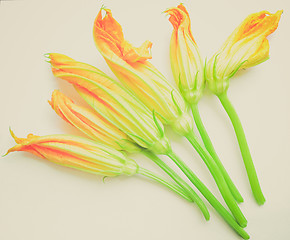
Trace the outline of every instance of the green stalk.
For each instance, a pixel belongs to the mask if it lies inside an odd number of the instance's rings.
[[[197,188],[208,201],[215,209],[224,219],[241,237],[245,239],[249,239],[249,236],[241,226],[237,223],[233,217],[223,206],[210,191],[193,172],[187,166],[175,153],[171,151],[167,155],[168,157],[172,159],[175,163],[184,173],[188,178]]]
[[[243,128],[239,118],[233,106],[228,98],[227,93],[228,92],[224,92],[223,94],[217,95],[220,101],[228,115],[231,121],[234,128],[239,145],[240,149],[243,159],[246,170],[253,194],[258,204],[260,205],[264,204],[265,200],[265,198],[262,192],[258,179],[257,175],[252,159]]]
[[[140,167],[139,168],[137,172],[137,173],[153,180],[165,186],[171,190],[179,195],[186,200],[190,202],[192,202],[192,200],[184,190],[180,187],[165,180],[160,177],[156,176],[155,174],[148,170]]]
[[[247,221],[243,214],[239,208],[229,189],[225,180],[220,170],[209,153],[208,152],[204,147],[200,145],[193,132],[189,134],[186,137],[199,154],[205,163],[213,177],[227,205],[233,214],[237,221],[242,227],[246,227],[247,223]]]
[[[210,220],[210,216],[208,210],[206,206],[199,196],[197,194],[181,177],[175,172],[165,163],[157,156],[153,153],[147,150],[143,150],[142,153],[156,164],[174,180],[185,192],[198,206],[202,212],[206,220]]]
[[[197,104],[191,104],[191,108],[194,120],[200,135],[207,150],[210,154],[219,168],[231,192],[233,196],[238,203],[244,202],[243,198],[239,192],[235,185],[232,181],[229,175],[224,167],[215,150],[208,134],[202,122],[198,108]]]

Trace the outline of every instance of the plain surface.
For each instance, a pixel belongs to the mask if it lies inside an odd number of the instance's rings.
[[[149,240],[201,239],[224,240],[240,239],[210,207],[211,218],[210,222],[205,222],[196,206],[188,203],[166,189],[139,177],[106,179],[104,185],[102,178],[51,164],[27,153],[13,153],[0,160],[0,240],[55,240],[104,239]],[[284,10],[278,29],[270,38],[270,60],[258,66],[238,74],[230,82],[229,97],[236,108],[243,124],[262,188],[267,200],[264,206],[260,207],[256,204],[252,196],[234,133],[228,118],[216,97],[206,92],[199,105],[203,120],[219,155],[246,201],[240,205],[249,222],[246,229],[254,240],[287,239],[290,234],[290,195],[289,191],[290,151],[290,112],[289,49],[290,35],[289,28],[290,5],[288,0],[262,1],[245,0],[241,1],[219,0],[221,1],[183,1],[190,14],[193,34],[204,56],[210,57],[240,22],[249,14],[263,10],[274,12],[280,9]],[[10,125],[17,135],[24,138],[29,132],[40,135],[59,133],[79,133],[59,118],[52,110],[47,102],[53,90],[58,89],[75,98],[76,94],[71,87],[60,80],[56,80],[51,73],[49,64],[45,62],[43,54],[49,52],[59,52],[81,61],[89,63],[112,75],[102,58],[95,48],[92,36],[92,24],[99,9],[103,3],[112,10],[113,15],[122,26],[126,39],[135,45],[139,45],[147,39],[153,42],[152,52],[153,56],[152,63],[172,82],[168,50],[172,27],[163,12],[166,8],[177,6],[179,2],[150,0],[142,1],[117,0],[113,1],[48,0],[11,0],[0,2],[0,75],[1,83],[0,106],[1,111],[0,126],[0,153],[4,154],[14,143],[8,131]],[[173,147],[204,181],[221,200],[215,185],[202,161],[186,141],[168,130]],[[132,156],[142,165],[160,172],[155,166],[146,159],[136,154]]]

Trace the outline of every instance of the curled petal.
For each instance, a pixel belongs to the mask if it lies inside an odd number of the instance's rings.
[[[208,84],[211,90],[217,94],[220,94],[227,90],[229,83],[229,78],[231,78],[238,69],[251,67],[263,62],[269,58],[269,43],[267,37],[277,29],[283,11],[281,10],[273,14],[266,11],[263,11],[249,15],[235,30],[228,38],[219,51],[211,58],[207,64],[206,73]],[[216,69],[216,75],[213,71],[214,65]]]
[[[149,50],[152,46],[152,43],[148,41],[145,42],[138,48],[133,47],[131,44],[124,40],[122,29],[119,23],[112,17],[112,13],[109,9],[101,9],[98,14],[94,24],[95,41],[101,45],[107,45],[102,47],[103,49],[107,48],[119,57],[128,63],[132,63],[140,61],[144,61],[152,58]],[[103,10],[105,11],[105,15],[103,18],[102,13]]]
[[[170,15],[169,20],[173,26],[175,31],[181,30],[186,31],[187,31],[192,41],[195,43],[191,30],[191,24],[189,15],[186,9],[182,3],[175,8],[170,8],[164,12]]]

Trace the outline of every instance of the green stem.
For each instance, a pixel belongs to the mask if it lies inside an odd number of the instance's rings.
[[[165,163],[157,156],[153,153],[147,150],[143,150],[142,153],[150,159],[156,164],[174,180],[180,187],[184,189],[184,190],[188,195],[198,206],[202,212],[206,220],[210,220],[210,216],[208,210],[206,206],[199,196],[197,194],[181,177],[175,172]]]
[[[142,175],[151,179],[165,186],[179,195],[185,199],[190,202],[192,202],[192,200],[184,190],[180,187],[174,184],[168,182],[160,177],[156,176],[155,174],[148,170],[143,168],[139,167],[138,172],[138,174]]]
[[[233,214],[237,221],[242,227],[246,227],[247,223],[247,221],[243,214],[239,208],[229,189],[225,180],[220,170],[209,153],[208,152],[204,147],[200,145],[193,132],[189,133],[186,137],[199,154],[205,163],[212,175],[227,205]]]
[[[244,163],[253,194],[258,204],[260,205],[264,204],[265,200],[265,198],[262,192],[258,179],[257,175],[252,159],[243,128],[238,116],[233,106],[227,96],[227,92],[224,93],[219,95],[218,96],[218,97],[220,101],[228,115],[231,121],[235,131]]]
[[[201,181],[187,166],[175,153],[171,151],[166,155],[171,158],[175,163],[184,173],[188,178],[197,188],[208,201],[215,209],[224,219],[239,235],[245,239],[249,239],[249,235],[246,233],[242,227],[240,227],[233,217],[223,206],[210,191]]]
[[[192,103],[191,108],[195,123],[202,139],[205,146],[207,150],[210,154],[219,168],[231,192],[236,201],[240,203],[244,201],[243,198],[234,184],[231,179],[229,175],[223,165],[216,152],[208,134],[202,122],[198,108],[197,104],[193,104]]]

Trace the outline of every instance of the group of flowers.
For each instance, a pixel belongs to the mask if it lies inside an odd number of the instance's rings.
[[[59,116],[85,134],[88,138],[66,135],[37,136],[30,134],[25,138],[18,138],[10,131],[17,145],[9,149],[8,153],[16,151],[27,151],[61,165],[104,176],[116,176],[122,174],[130,176],[140,174],[164,185],[189,201],[196,203],[207,221],[210,213],[203,201],[190,185],[156,155],[165,155],[172,159],[192,183],[229,225],[244,239],[250,238],[243,228],[248,224],[238,205],[243,199],[221,162],[214,148],[203,124],[198,109],[198,102],[202,96],[205,85],[218,97],[230,118],[235,130],[253,194],[258,204],[266,202],[263,196],[241,123],[227,96],[230,78],[240,69],[244,69],[259,64],[269,58],[269,44],[266,37],[277,28],[282,11],[278,11],[274,14],[264,11],[249,15],[229,37],[219,51],[206,62],[201,58],[197,44],[192,35],[189,15],[185,7],[181,5],[165,10],[173,27],[173,31],[170,46],[170,56],[172,72],[178,89],[174,86],[147,60],[151,58],[150,50],[152,43],[146,40],[138,49],[124,39],[121,25],[113,18],[110,9],[102,8],[95,19],[93,32],[96,46],[119,81],[114,80],[98,69],[85,63],[79,62],[67,56],[55,53],[47,54],[54,75],[72,84],[77,91],[90,107],[79,106],[58,90],[53,91],[50,105]],[[188,139],[208,168],[229,210],[225,208],[187,165],[175,154],[165,133],[163,125],[170,125],[174,131]],[[149,158],[171,177],[174,183],[165,180],[148,170],[143,168],[127,156],[125,152],[139,152]],[[203,143],[199,141],[192,129],[195,122]],[[189,108],[192,112],[193,118],[189,114]]]

